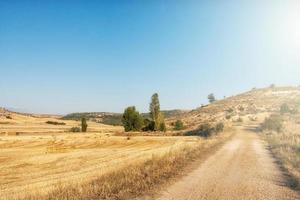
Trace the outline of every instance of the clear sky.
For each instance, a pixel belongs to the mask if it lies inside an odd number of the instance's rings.
[[[122,112],[126,106],[135,105],[139,111],[147,111],[151,95],[155,92],[159,92],[162,109],[188,109],[195,108],[207,102],[207,95],[212,92],[219,98],[239,93],[255,87],[264,87],[273,83],[277,85],[300,85],[300,1],[279,0],[227,1],[220,0],[194,1],[184,0],[180,1],[132,0],[84,1],[69,0],[53,1],[5,0],[0,2],[0,106],[16,108],[29,112],[62,114],[71,112],[92,111],[105,111]]]

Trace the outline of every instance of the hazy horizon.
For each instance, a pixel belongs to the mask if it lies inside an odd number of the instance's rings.
[[[223,2],[215,1],[152,1],[147,3],[139,1],[103,1],[99,2],[71,1],[58,2],[50,1],[28,1],[0,2],[0,92],[0,107],[7,107],[34,113],[65,114],[75,112],[122,112],[126,106],[135,105],[140,112],[147,112],[151,95],[156,92],[160,95],[161,108],[165,110],[174,109],[193,109],[207,102],[207,94],[212,93],[219,99],[255,88],[266,87],[273,83],[277,85],[300,85],[300,2],[292,0],[285,1],[257,0],[252,2],[230,1]]]

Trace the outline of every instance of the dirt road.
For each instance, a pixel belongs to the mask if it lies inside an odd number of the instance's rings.
[[[233,199],[244,200],[251,199],[255,200],[260,199],[280,200],[289,199],[300,199],[299,193],[287,187],[285,179],[272,157],[266,149],[262,142],[254,132],[245,128],[239,128],[237,135],[227,143],[216,153],[207,159],[203,164],[183,178],[159,194],[155,199],[162,200],[168,199],[185,200],[194,200],[207,199],[211,200],[218,199],[224,199],[229,200]]]

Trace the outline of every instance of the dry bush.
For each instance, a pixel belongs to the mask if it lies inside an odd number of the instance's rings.
[[[271,116],[265,119],[261,126],[262,130],[274,131],[279,132],[282,130],[282,117],[278,115],[271,115]]]

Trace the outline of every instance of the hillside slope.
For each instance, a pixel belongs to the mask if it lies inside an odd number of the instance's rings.
[[[229,121],[235,121],[240,117],[246,119],[255,118],[257,114],[262,113],[268,113],[278,111],[283,103],[287,103],[291,109],[298,109],[300,106],[300,87],[276,87],[274,88],[254,89],[248,92],[221,100],[215,102],[209,105],[201,107],[191,111],[178,116],[167,119],[168,124],[170,124],[178,119],[182,120],[189,129],[197,128],[200,124],[208,122]]]

